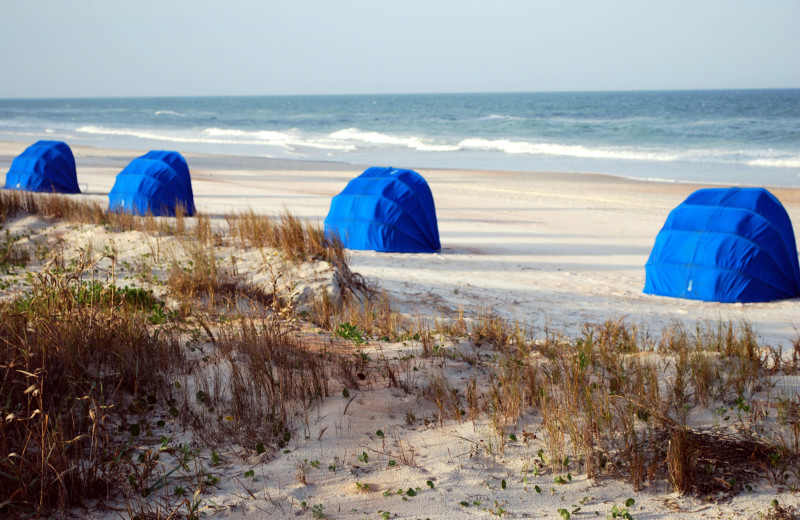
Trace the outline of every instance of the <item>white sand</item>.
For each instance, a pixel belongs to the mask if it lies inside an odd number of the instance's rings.
[[[800,335],[800,300],[741,305],[707,303],[643,295],[644,267],[655,237],[671,209],[699,186],[637,182],[601,175],[418,170],[428,181],[435,199],[442,246],[440,254],[425,255],[352,252],[351,268],[388,290],[406,312],[430,315],[463,307],[466,312],[491,310],[534,327],[576,336],[584,325],[624,317],[655,332],[676,319],[692,329],[699,320],[748,320],[765,344],[789,347]],[[254,458],[241,465],[231,453],[222,453],[224,478],[212,498],[222,509],[217,515],[234,518],[311,518],[311,506],[320,503],[331,518],[381,518],[381,511],[390,511],[390,518],[424,518],[491,517],[490,509],[504,508],[513,517],[558,518],[557,509],[570,507],[587,497],[579,517],[609,516],[612,506],[634,497],[633,518],[705,518],[754,517],[776,497],[784,504],[800,504],[799,496],[764,485],[725,504],[705,504],[690,498],[679,498],[657,485],[635,494],[627,484],[609,481],[594,484],[581,473],[568,485],[554,485],[552,473],[522,482],[523,464],[534,459],[541,443],[513,443],[493,461],[484,447],[491,437],[490,428],[479,424],[405,425],[408,410],[423,418],[432,404],[395,390],[379,388],[355,395],[345,414],[348,401],[339,396],[325,400],[313,413],[307,440],[298,434],[289,447],[291,451],[272,460]],[[323,221],[332,197],[364,168],[349,165],[187,155],[198,210],[213,215],[250,208],[271,215],[288,210],[300,218]],[[87,185],[85,197],[105,203],[116,173],[140,153],[75,147],[80,185]],[[795,224],[795,234],[800,230],[800,190],[774,189]],[[0,173],[26,145],[0,142]],[[305,461],[319,461],[319,469],[306,464],[306,486],[298,482],[298,468]],[[420,486],[419,495],[404,501],[396,491]],[[516,435],[536,426],[534,418],[522,420]],[[468,368],[453,362],[447,367],[451,377]],[[387,466],[389,459],[413,458],[413,462]],[[368,464],[357,461],[364,451],[371,456]],[[369,483],[369,490],[359,491],[355,483]],[[385,443],[374,434],[378,429],[386,433]],[[251,467],[257,480],[242,476]],[[336,462],[338,471],[326,469]]]
[[[788,347],[800,336],[800,299],[758,304],[716,304],[642,294],[645,278],[644,266],[656,236],[671,209],[701,186],[631,181],[605,175],[431,170],[417,169],[428,181],[435,199],[442,248],[438,255],[394,254],[353,251],[352,268],[390,291],[403,303],[405,311],[429,314],[437,308],[492,311],[530,325],[576,336],[584,325],[624,317],[656,333],[676,319],[692,329],[699,321],[746,320],[753,325],[764,344]],[[254,158],[187,155],[198,210],[213,215],[249,208],[273,215],[288,210],[297,217],[323,222],[332,198],[364,168],[340,164],[281,161]],[[76,147],[80,184],[86,186],[87,197],[105,204],[116,174],[140,152],[102,150]],[[800,237],[800,190],[771,189],[786,208]],[[0,172],[5,172],[12,158],[25,148],[21,143],[0,143]]]

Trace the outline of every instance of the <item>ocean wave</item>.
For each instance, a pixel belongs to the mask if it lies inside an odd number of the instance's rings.
[[[492,115],[477,118],[477,120],[482,121],[500,120],[513,121],[517,121],[526,120],[526,118],[524,117],[506,115],[496,114],[490,114]]]
[[[329,155],[337,153],[356,154],[360,151],[390,155],[406,152],[441,153],[478,152],[511,156],[520,155],[582,159],[634,161],[662,163],[679,162],[777,168],[800,168],[800,156],[783,151],[767,149],[694,149],[682,147],[660,147],[612,146],[585,144],[572,144],[506,139],[490,139],[474,137],[450,141],[423,136],[404,136],[355,128],[346,128],[326,134],[313,134],[294,129],[282,131],[272,130],[250,130],[214,127],[200,129],[120,128],[90,125],[78,127],[77,133],[99,137],[121,137],[177,143],[261,146],[281,149],[288,153],[316,156],[323,152]]]
[[[183,117],[186,115],[184,114],[169,110],[159,110],[154,113],[154,115],[170,115],[179,117]]]
[[[324,139],[310,139],[286,133],[269,131],[247,131],[232,129],[209,128],[198,131],[182,131],[170,132],[141,129],[119,128],[113,128],[87,125],[79,127],[76,131],[85,134],[101,136],[131,137],[141,139],[180,143],[227,145],[255,145],[280,147],[292,152],[297,148],[302,147],[329,150],[349,151],[355,148],[351,145],[344,144]]]
[[[248,131],[233,129],[211,128],[207,128],[202,131],[203,135],[220,138],[234,138],[238,140],[242,139],[251,141],[284,143],[296,138],[296,137],[290,134],[282,132],[261,130],[262,131]]]
[[[490,140],[478,138],[463,139],[459,144],[459,148],[466,150],[487,151],[496,151],[511,154],[550,155],[579,158],[639,160],[665,162],[679,160],[679,155],[665,151],[653,151],[625,149],[593,148],[580,145],[570,145],[550,143],[537,143],[522,141],[515,141],[502,139],[496,140]]]
[[[445,152],[456,151],[460,150],[457,146],[447,144],[437,143],[430,139],[415,137],[402,137],[394,136],[377,132],[364,131],[354,128],[348,128],[331,133],[329,137],[333,139],[349,141],[355,141],[370,145],[385,145],[403,147],[420,151]]]
[[[769,167],[790,168],[800,168],[800,157],[788,157],[786,158],[764,158],[745,161],[745,164],[749,166]]]

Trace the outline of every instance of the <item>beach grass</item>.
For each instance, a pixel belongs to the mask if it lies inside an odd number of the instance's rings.
[[[150,251],[129,272],[138,276],[143,287],[121,287],[123,267],[114,246],[97,253],[87,246],[71,252],[64,244],[42,250],[6,234],[0,254],[6,275],[25,279],[26,291],[0,302],[0,405],[0,513],[13,517],[49,514],[100,501],[122,501],[128,514],[142,518],[198,518],[211,504],[205,499],[219,483],[221,452],[244,459],[276,456],[298,437],[311,438],[310,416],[314,405],[328,399],[344,399],[344,416],[356,393],[386,387],[431,405],[406,409],[407,425],[488,424],[487,436],[473,443],[476,457],[499,461],[514,443],[530,449],[521,480],[545,477],[559,486],[582,473],[595,480],[623,480],[635,491],[666,482],[674,492],[712,499],[734,495],[761,481],[792,490],[800,486],[800,395],[782,392],[777,382],[800,372],[800,338],[789,355],[760,345],[748,323],[700,323],[692,331],[677,323],[659,332],[646,331],[623,319],[587,326],[577,339],[511,322],[486,309],[460,309],[451,315],[411,316],[397,312],[391,296],[350,270],[342,244],[327,239],[318,225],[302,222],[287,212],[274,218],[247,212],[219,217],[135,217],[105,211],[97,205],[64,197],[0,190],[0,223],[25,215],[120,233],[135,231],[153,239]],[[301,310],[293,296],[292,265],[326,262],[333,273],[330,291],[323,291]],[[254,283],[251,274],[225,258],[232,248],[240,255],[252,250],[260,260],[247,266],[269,275],[267,283]],[[400,442],[390,460],[409,466],[416,465],[413,448]],[[298,465],[298,482],[307,486],[314,464]],[[384,348],[402,344],[402,355],[385,355]]]

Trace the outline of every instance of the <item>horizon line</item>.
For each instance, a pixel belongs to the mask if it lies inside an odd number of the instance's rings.
[[[100,99],[153,99],[186,98],[279,97],[336,97],[359,96],[401,96],[472,95],[532,94],[621,93],[646,92],[712,92],[800,90],[800,86],[796,87],[710,88],[642,89],[606,89],[563,90],[519,91],[468,91],[446,92],[375,92],[353,93],[257,94],[202,94],[180,95],[172,94],[122,95],[78,96],[58,96],[50,97],[46,96],[24,97],[0,97],[4,101],[17,100],[21,101],[30,100],[77,100]]]

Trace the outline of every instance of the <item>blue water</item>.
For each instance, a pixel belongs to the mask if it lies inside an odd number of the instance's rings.
[[[132,149],[163,149],[295,159],[335,161],[364,165],[540,171],[544,170],[606,173],[644,179],[699,181],[724,184],[800,186],[800,89],[780,90],[393,95],[231,97],[0,100],[0,139],[30,142],[44,138],[65,140],[69,143]]]

